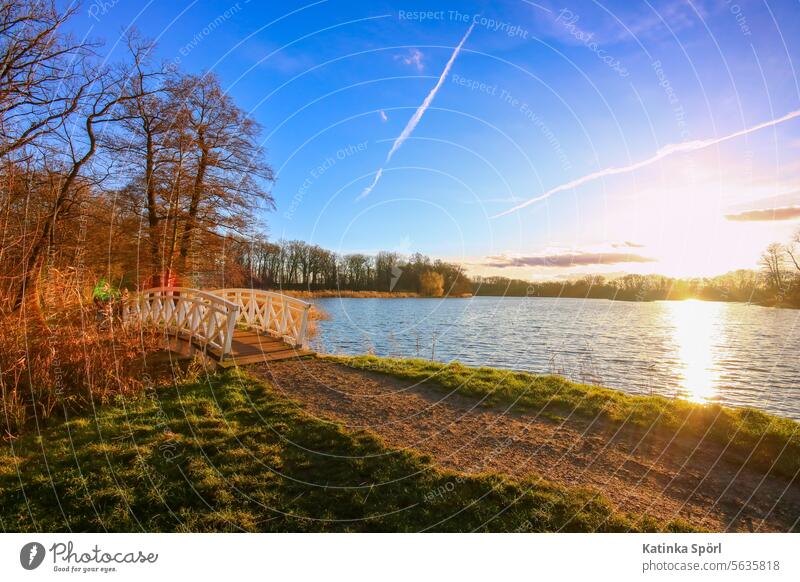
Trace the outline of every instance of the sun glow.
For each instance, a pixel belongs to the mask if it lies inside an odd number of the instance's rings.
[[[673,339],[676,348],[679,370],[682,378],[680,388],[681,396],[695,402],[707,402],[716,396],[719,373],[714,364],[714,347],[719,334],[718,324],[720,320],[719,311],[724,307],[720,304],[691,299],[666,303],[673,326]]]

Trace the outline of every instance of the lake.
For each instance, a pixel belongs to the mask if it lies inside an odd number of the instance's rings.
[[[418,357],[447,362],[454,360],[473,366],[488,366],[541,373],[558,373],[574,380],[616,388],[630,393],[678,396],[698,402],[716,402],[732,406],[750,406],[800,421],[800,310],[777,309],[743,304],[695,301],[627,302],[589,299],[476,297],[458,299],[315,299],[315,303],[332,317],[319,323],[319,334],[311,343],[318,351],[335,354],[373,354],[381,356]]]

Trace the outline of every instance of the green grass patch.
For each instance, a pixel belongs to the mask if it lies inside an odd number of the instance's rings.
[[[516,481],[497,475],[468,476],[438,469],[423,455],[392,450],[368,432],[347,432],[337,425],[314,419],[278,392],[252,378],[230,371],[202,382],[190,382],[159,390],[156,398],[143,396],[119,406],[103,408],[94,416],[77,418],[18,439],[5,446],[0,454],[0,528],[5,531],[393,531],[623,531],[688,530],[684,522],[661,523],[651,518],[619,513],[593,491],[566,488],[535,479]]]
[[[483,367],[470,367],[454,362],[448,364],[418,359],[396,359],[371,356],[331,356],[326,358],[354,368],[373,371],[416,382],[427,382],[446,391],[483,400],[488,405],[513,405],[517,409],[536,411],[550,418],[572,414],[587,418],[601,417],[613,423],[626,423],[635,427],[652,428],[656,433],[686,435],[728,445],[727,452],[742,459],[749,457],[748,465],[793,479],[800,470],[800,423],[750,408],[732,408],[714,404],[698,404],[677,398],[629,395],[617,390],[572,382],[555,375],[542,375]]]

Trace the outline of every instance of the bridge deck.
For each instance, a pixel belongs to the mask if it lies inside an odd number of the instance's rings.
[[[220,358],[220,351],[216,349],[209,349],[210,353],[216,357],[221,367],[230,367],[236,365],[243,365],[282,360],[314,355],[315,351],[297,348],[276,337],[249,330],[242,330],[238,329],[234,331],[231,345],[232,351],[224,359]]]

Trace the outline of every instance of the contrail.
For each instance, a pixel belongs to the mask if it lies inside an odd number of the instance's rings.
[[[530,205],[548,198],[556,193],[574,188],[599,178],[616,175],[633,171],[649,165],[661,159],[676,153],[696,151],[769,127],[776,125],[795,118],[800,117],[800,110],[795,110],[779,118],[761,123],[752,127],[744,129],[722,137],[704,140],[697,140],[676,144],[667,145],[651,157],[644,160],[627,166],[616,168],[609,168],[595,172],[556,187],[492,217],[497,218],[513,213]]]
[[[383,169],[389,162],[395,153],[413,132],[443,84],[451,69],[454,62],[471,33],[475,25],[474,20],[466,33],[453,52],[436,84],[416,111],[392,146],[383,165],[376,174],[371,184],[366,188],[362,192],[355,200],[360,200],[365,197],[374,189],[382,175]]]

